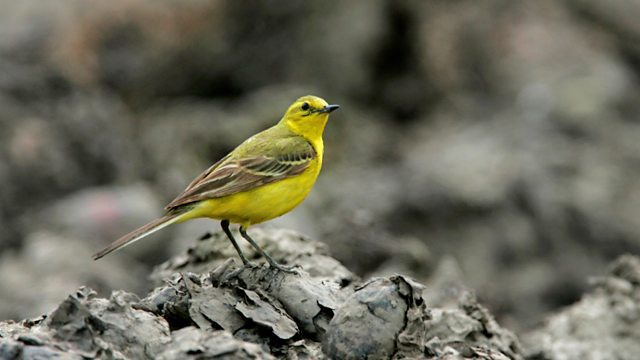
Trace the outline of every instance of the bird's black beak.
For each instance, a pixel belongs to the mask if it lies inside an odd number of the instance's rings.
[[[319,112],[324,113],[331,113],[331,112],[340,108],[340,106],[336,104],[331,104],[333,105],[327,105],[322,108]]]

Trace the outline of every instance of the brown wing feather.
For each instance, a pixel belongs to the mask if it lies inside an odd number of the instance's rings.
[[[185,192],[189,191],[190,190],[196,185],[211,174],[216,168],[227,160],[230,156],[230,153],[223,158],[217,162],[215,163],[193,180],[192,181],[187,187],[184,191]]]
[[[261,156],[235,160],[230,160],[226,158],[215,164],[193,181],[183,193],[166,206],[166,209],[171,209],[198,201],[226,196],[253,189],[257,187],[293,176],[298,175],[304,171],[315,157],[315,152],[297,154],[288,154],[276,157]]]

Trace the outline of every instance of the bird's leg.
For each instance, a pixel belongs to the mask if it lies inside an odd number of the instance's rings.
[[[286,266],[278,263],[267,253],[247,234],[245,229],[240,225],[239,231],[242,237],[246,239],[263,257],[265,257],[271,266],[272,267],[282,271],[295,273],[294,266]]]
[[[227,220],[222,220],[221,222],[221,226],[226,235],[233,245],[240,257],[244,265],[247,266],[251,265],[251,264],[246,258],[242,252],[238,244],[235,240],[229,228],[229,221]]]

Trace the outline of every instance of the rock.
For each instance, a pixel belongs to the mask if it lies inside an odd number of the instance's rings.
[[[122,359],[127,358],[154,358],[162,345],[170,340],[169,327],[165,320],[150,313],[132,308],[131,304],[138,300],[136,296],[125,292],[114,292],[110,299],[97,298],[96,293],[87,288],[80,288],[59,305],[57,309],[47,315],[33,321],[25,321],[19,324],[10,324],[0,327],[0,349],[6,353],[20,354],[23,359],[37,359],[62,358],[67,359],[105,357]]]
[[[145,279],[146,269],[138,263],[128,261],[126,257],[110,257],[98,262],[93,261],[91,257],[98,247],[87,239],[81,239],[47,231],[31,233],[25,240],[23,247],[0,254],[0,271],[3,275],[0,279],[0,319],[16,319],[36,316],[53,308],[73,290],[87,284],[105,295],[115,288],[142,293],[150,287]]]
[[[348,270],[340,263],[328,255],[329,251],[326,244],[315,241],[295,232],[291,231],[256,227],[248,231],[256,242],[277,261],[287,264],[297,264],[314,278],[330,280],[339,283],[351,283],[358,278]],[[176,256],[155,268],[151,276],[157,286],[177,271],[184,272],[204,273],[215,267],[220,265],[230,258],[239,260],[237,253],[224,233],[219,231],[214,233],[207,233],[194,245],[190,246],[185,253]],[[248,260],[256,259],[261,263],[265,262],[253,248],[236,233],[234,235]]]
[[[638,45],[638,39],[640,39],[640,26],[635,20],[640,13],[640,4],[632,0],[621,0],[611,1],[605,6],[600,2],[592,0],[570,0],[567,5],[573,10],[576,15],[581,17],[586,22],[591,23],[605,32],[614,36],[620,47],[624,52],[636,58],[640,55],[640,48]]]
[[[523,359],[517,339],[512,333],[500,327],[486,309],[480,305],[469,292],[461,297],[458,309],[427,308],[423,296],[424,287],[403,276],[394,276],[389,278],[375,279],[358,288],[354,294],[339,308],[330,324],[328,335],[323,344],[323,351],[331,358],[341,359],[390,358],[397,359],[427,357],[444,358]]]
[[[218,233],[202,239],[186,253],[178,256],[159,267],[155,277],[164,279],[164,285],[157,287],[141,300],[135,295],[121,291],[114,291],[109,299],[99,298],[93,290],[83,287],[69,296],[51,312],[33,320],[0,322],[0,355],[8,359],[92,358],[181,359],[219,358],[262,359],[282,358],[301,359],[419,358],[423,357],[503,359],[522,359],[515,336],[498,326],[489,313],[471,296],[461,297],[457,310],[429,307],[424,298],[424,286],[407,277],[399,275],[377,278],[355,287],[349,280],[358,279],[344,268],[330,269],[337,261],[323,254],[322,245],[292,232],[274,230],[255,233],[260,237],[277,241],[273,256],[302,263],[294,272],[282,272],[267,265],[239,266],[230,258],[208,272],[202,264],[220,261],[219,246],[213,239],[221,239]],[[315,259],[310,264],[322,264],[310,273],[305,270],[309,259]],[[167,275],[174,266],[180,271]],[[200,273],[189,272],[185,269],[199,269]]]
[[[479,304],[472,293],[466,292],[460,297],[457,309],[433,309],[431,318],[426,321],[427,334],[425,335],[427,352],[436,356],[441,356],[454,354],[465,357],[479,357],[485,359],[524,359],[518,340],[514,334],[500,327],[493,317],[486,308]]]
[[[291,274],[272,269],[267,265],[240,268],[230,258],[212,271],[175,273],[165,279],[166,285],[157,288],[142,300],[132,294],[116,290],[109,299],[100,298],[88,288],[80,288],[49,313],[33,320],[0,322],[0,355],[6,359],[91,358],[157,358],[164,359],[215,356],[234,358],[320,358],[351,359],[378,358],[507,359],[518,360],[526,358],[563,359],[569,358],[602,359],[633,359],[640,350],[640,258],[628,255],[620,258],[612,265],[607,276],[594,280],[595,289],[576,304],[549,318],[544,326],[524,335],[522,349],[515,335],[500,326],[486,308],[478,303],[474,295],[459,284],[459,271],[451,259],[442,265],[439,285],[442,289],[425,290],[424,286],[405,276],[399,275],[374,279],[356,287],[339,281],[345,275],[338,271],[333,278],[322,272],[313,277],[302,268]],[[307,239],[309,248],[305,253],[312,256],[317,246]],[[273,232],[293,239],[301,238],[291,232]],[[166,264],[176,264],[176,258]]]
[[[77,239],[86,243],[95,252],[126,233],[162,215],[162,204],[148,184],[139,183],[126,186],[91,187],[60,199],[35,214],[30,214],[22,219],[24,224],[36,222],[31,227],[32,231],[40,229],[56,233],[63,237]],[[172,232],[168,230],[160,233],[153,237],[152,241],[141,243],[134,247],[128,247],[120,254],[129,254],[137,260],[148,260],[164,255],[164,250]]]
[[[329,325],[328,334],[323,344],[323,350],[330,358],[343,359],[391,358],[414,357],[422,354],[424,342],[423,336],[426,330],[425,321],[430,318],[430,314],[427,310],[421,295],[422,287],[412,281],[401,276],[396,276],[389,278],[374,279],[357,288],[355,293],[349,297],[336,313]]]
[[[169,341],[170,336],[167,322],[145,311],[135,309],[130,305],[139,299],[134,295],[122,292],[114,292],[109,300],[96,298],[94,293],[86,288],[81,288],[78,292],[67,299],[42,323],[48,327],[54,340],[65,349],[87,356],[109,356],[110,354],[136,358],[153,357],[157,355],[161,345]]]
[[[327,331],[328,323],[347,290],[341,288],[339,283],[311,277],[302,270],[295,274],[274,271],[266,265],[252,269],[237,268],[230,259],[211,273],[200,274],[186,273],[179,277],[172,279],[167,286],[156,290],[141,302],[141,307],[169,318],[174,329],[182,324],[195,323],[200,329],[222,329],[235,333],[242,329],[246,332],[252,332],[256,326],[266,330],[277,338],[286,340],[301,332],[312,339],[321,339]]]
[[[221,359],[277,359],[262,349],[260,345],[246,342],[234,338],[230,332],[224,331],[203,332],[194,327],[187,327],[173,332],[171,343],[166,344],[166,349],[157,355],[156,359],[161,360],[186,359],[206,359],[210,358]]]
[[[558,313],[547,318],[544,325],[522,337],[526,356],[532,359],[570,359],[601,360],[616,359],[627,360],[636,359],[640,351],[640,258],[628,254],[617,259],[610,268],[608,275],[594,281],[595,289],[584,296],[581,300]]]

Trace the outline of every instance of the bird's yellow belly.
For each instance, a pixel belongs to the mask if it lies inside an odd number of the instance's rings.
[[[320,171],[320,161],[316,160],[302,174],[259,187],[252,190],[218,198],[202,201],[193,211],[189,212],[188,218],[181,219],[181,221],[199,217],[207,217],[221,220],[225,219],[233,223],[239,223],[246,227],[253,224],[257,224],[280,216],[292,210],[304,200],[313,186]]]

